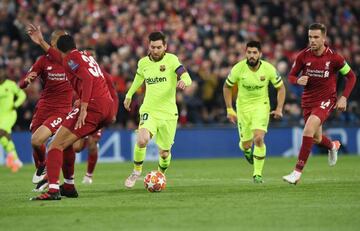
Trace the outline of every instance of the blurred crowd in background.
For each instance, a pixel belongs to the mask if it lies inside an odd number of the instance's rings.
[[[138,109],[142,101],[144,88],[140,89],[133,99],[132,110],[128,113],[122,105],[125,94],[135,76],[138,59],[147,54],[147,36],[151,31],[158,30],[162,31],[167,35],[168,51],[177,55],[190,74],[193,80],[192,86],[182,92],[177,92],[177,102],[179,109],[179,127],[223,125],[227,123],[225,106],[223,101],[222,90],[223,84],[232,66],[244,57],[245,43],[250,40],[258,40],[262,42],[263,58],[276,66],[286,85],[287,95],[283,120],[273,122],[270,126],[294,126],[303,124],[300,105],[302,88],[287,84],[287,74],[298,51],[307,46],[307,27],[314,22],[324,23],[328,28],[328,44],[338,52],[343,55],[359,78],[360,74],[360,1],[342,0],[313,1],[287,0],[228,1],[212,0],[177,0],[171,1],[163,0],[153,1],[131,0],[92,0],[86,1],[66,0],[32,1],[20,0],[14,1],[2,0],[0,4],[0,62],[7,64],[8,78],[17,81],[25,75],[38,56],[43,54],[41,48],[31,42],[26,33],[26,25],[30,22],[40,26],[47,42],[52,31],[56,29],[64,29],[73,35],[80,50],[92,48],[96,50],[98,62],[111,74],[119,96],[120,107],[115,127],[133,129],[138,125]],[[345,126],[360,125],[360,81],[358,81],[348,102],[348,111],[344,113],[334,112],[326,125]],[[18,119],[15,130],[28,129],[34,107],[41,91],[41,83],[33,83],[26,91],[28,96],[26,103],[18,110]],[[344,84],[344,79],[339,76],[338,85],[340,94]],[[276,97],[275,89],[270,89],[273,108]]]

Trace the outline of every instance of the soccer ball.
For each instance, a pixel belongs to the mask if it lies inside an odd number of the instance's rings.
[[[165,189],[166,185],[166,179],[164,174],[159,171],[151,171],[145,176],[144,181],[144,186],[147,191],[152,192],[159,192]]]

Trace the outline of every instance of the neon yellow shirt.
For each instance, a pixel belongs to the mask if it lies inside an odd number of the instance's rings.
[[[14,81],[6,79],[1,85],[0,83],[0,115],[2,114],[6,114],[11,112],[17,108],[25,101],[26,97],[26,95],[24,91],[20,89]]]
[[[246,111],[251,110],[254,106],[259,105],[269,104],[269,99],[268,88],[270,81],[276,89],[277,88],[280,87],[283,83],[281,76],[277,72],[274,66],[264,60],[260,60],[260,65],[257,71],[252,71],[247,64],[247,60],[242,60],[235,65],[232,69],[229,75],[226,80],[226,82],[229,86],[238,85],[238,93],[237,97],[236,106],[237,110]]]
[[[176,86],[178,81],[176,72],[178,68],[182,66],[178,58],[173,54],[169,53],[165,53],[164,57],[158,61],[151,60],[149,56],[144,57],[139,60],[138,65],[137,72],[133,83],[126,96],[126,98],[130,98],[141,85],[145,81],[146,88],[144,100],[140,110],[140,114],[149,113],[155,118],[167,120],[176,119],[178,118],[178,110],[176,104]],[[180,78],[184,81],[186,86],[191,85],[191,79],[188,73],[184,71]]]

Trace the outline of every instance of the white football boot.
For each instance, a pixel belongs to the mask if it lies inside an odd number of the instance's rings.
[[[330,167],[335,166],[335,165],[337,161],[338,153],[339,147],[340,149],[341,143],[337,140],[333,141],[332,140],[333,147],[332,149],[328,151],[328,163]]]
[[[83,184],[92,184],[93,181],[91,176],[85,175],[82,181]]]
[[[125,183],[125,187],[130,188],[132,188],[133,187],[140,176],[141,174],[141,172],[137,171],[134,170],[131,174],[126,180]]]
[[[300,181],[301,175],[302,173],[295,170],[288,175],[282,177],[284,181],[285,181],[291,184],[295,184],[295,185]]]

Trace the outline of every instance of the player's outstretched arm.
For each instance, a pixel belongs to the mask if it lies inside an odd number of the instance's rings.
[[[41,30],[40,26],[36,26],[32,24],[29,24],[27,28],[27,32],[33,42],[41,46],[44,51],[47,52],[49,51],[50,45],[45,41],[41,32]]]

